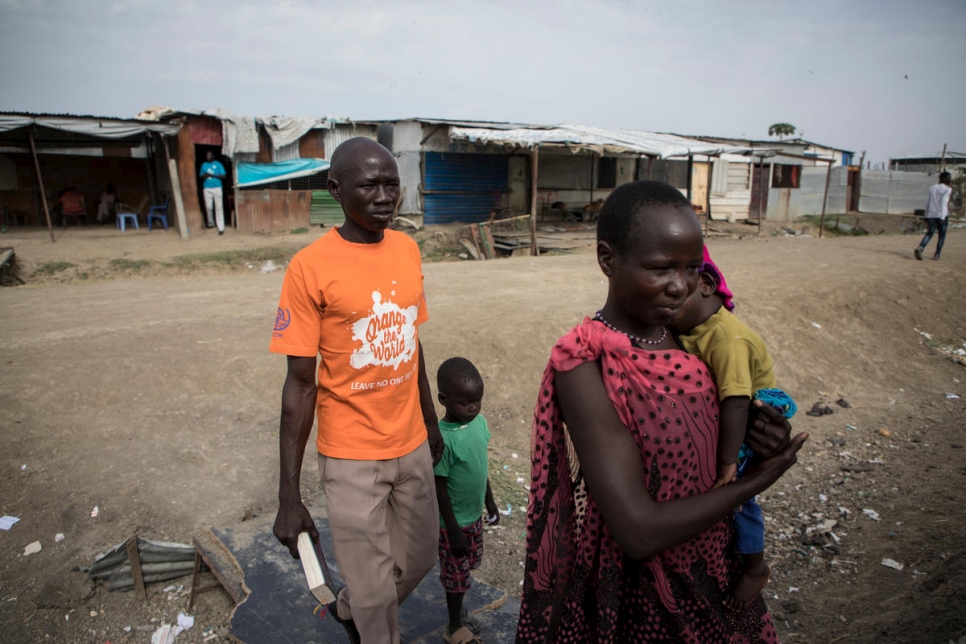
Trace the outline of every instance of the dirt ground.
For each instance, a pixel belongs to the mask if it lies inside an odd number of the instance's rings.
[[[274,513],[277,475],[277,423],[285,360],[266,351],[281,283],[285,258],[322,231],[266,237],[203,233],[186,242],[171,232],[70,228],[52,244],[45,230],[14,229],[0,235],[0,246],[15,247],[18,274],[27,284],[0,289],[0,514],[20,517],[20,522],[0,534],[0,642],[149,642],[152,631],[186,611],[190,577],[148,586],[148,602],[92,584],[79,568],[136,532],[148,538],[185,542],[208,529]],[[765,593],[784,643],[946,642],[966,636],[966,500],[965,373],[960,355],[966,340],[966,303],[960,287],[966,274],[966,233],[951,230],[942,262],[913,260],[914,237],[896,234],[900,221],[863,221],[872,236],[824,238],[796,234],[803,225],[783,227],[714,226],[708,244],[736,294],[737,312],[764,336],[776,360],[780,384],[800,402],[794,428],[811,433],[797,466],[763,496],[772,579]],[[444,358],[462,354],[477,363],[487,383],[484,410],[493,431],[491,471],[497,502],[513,512],[487,534],[485,562],[477,577],[517,597],[522,570],[529,427],[539,377],[554,339],[602,304],[606,288],[589,245],[583,251],[553,256],[425,263],[424,270],[432,320],[420,331],[431,373]],[[226,642],[231,604],[221,591],[201,595],[192,612],[195,624],[177,642]],[[416,232],[429,260],[452,258],[458,228]],[[308,458],[303,473],[303,495],[316,511],[321,509],[314,459]],[[804,414],[819,401],[835,412],[817,417]],[[42,551],[24,556],[24,547],[38,540]]]

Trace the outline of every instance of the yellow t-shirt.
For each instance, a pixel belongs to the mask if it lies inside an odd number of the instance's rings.
[[[294,256],[285,276],[269,351],[292,356],[321,357],[318,370],[317,416],[318,420],[317,450],[328,457],[358,460],[384,460],[407,455],[428,438],[419,403],[418,378],[418,325],[428,320],[418,245],[405,234],[387,229],[383,240],[373,245],[345,241],[335,228]]]
[[[711,368],[719,393],[719,400],[734,396],[752,397],[759,389],[777,387],[774,372],[774,364],[762,338],[737,317],[722,306],[715,314],[688,334],[678,338],[683,348],[688,352],[698,356]]]

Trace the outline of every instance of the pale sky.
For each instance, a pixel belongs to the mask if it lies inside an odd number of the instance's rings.
[[[808,140],[866,154],[874,164],[894,156],[938,152],[945,142],[951,151],[966,152],[966,131],[960,117],[966,97],[961,68],[966,62],[966,3],[961,0],[784,1],[691,0],[684,2],[593,0],[559,2],[427,0],[421,2],[194,0],[0,0],[0,110],[131,117],[152,104],[184,109],[223,109],[248,116],[338,116],[362,120],[414,117],[577,124],[666,132],[766,139],[769,124],[792,122]]]

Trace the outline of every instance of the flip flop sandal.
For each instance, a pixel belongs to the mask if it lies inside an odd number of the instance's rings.
[[[818,402],[813,405],[812,409],[805,413],[808,415],[811,416],[821,416],[825,414],[822,403]]]
[[[454,632],[449,634],[448,629],[444,630],[443,641],[447,644],[482,644],[483,640],[477,635],[472,632],[468,627],[464,625]]]

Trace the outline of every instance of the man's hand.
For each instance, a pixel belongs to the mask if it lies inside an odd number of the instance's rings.
[[[789,443],[792,427],[788,420],[782,416],[781,412],[759,400],[754,400],[749,416],[748,432],[745,439],[747,444],[754,452],[757,458],[767,459],[783,451]]]
[[[459,528],[455,530],[449,530],[449,538],[450,552],[455,556],[460,557],[464,557],[468,556],[468,548],[464,534]]]
[[[280,542],[287,547],[292,557],[298,559],[298,535],[302,532],[308,532],[314,542],[319,543],[319,534],[309,512],[302,503],[292,504],[280,504],[274,525],[273,533]]]
[[[428,440],[434,466],[438,464],[442,458],[445,445],[439,428],[438,424],[435,423],[427,425]]]

